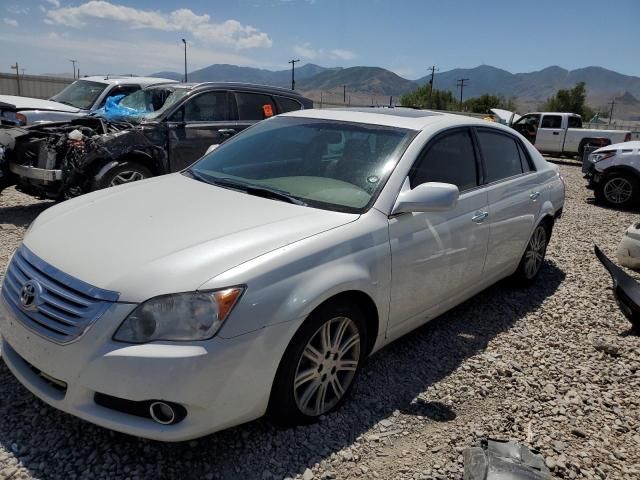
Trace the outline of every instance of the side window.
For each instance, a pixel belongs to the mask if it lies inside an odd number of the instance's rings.
[[[435,140],[417,162],[410,174],[410,182],[411,188],[426,182],[441,182],[455,184],[461,192],[478,186],[476,158],[469,130],[458,130]]]
[[[186,122],[206,122],[223,121],[228,120],[228,100],[226,92],[206,92],[188,100],[172,117],[171,120],[182,120]]]
[[[537,128],[540,119],[540,115],[534,114],[530,114],[522,117],[515,122],[514,125],[524,125],[531,126]]]
[[[568,128],[582,128],[582,121],[580,117],[569,116],[568,121]]]
[[[478,129],[477,132],[479,142],[486,169],[486,182],[489,183],[524,173],[523,169],[517,143],[512,137],[501,133]]]
[[[561,128],[562,124],[562,117],[555,115],[546,115],[543,116],[540,128],[557,129]]]
[[[238,117],[240,121],[253,120],[262,120],[276,114],[276,107],[273,98],[268,95],[249,93],[235,93],[235,95],[238,111]]]
[[[522,169],[524,173],[526,173],[535,170],[532,166],[532,162],[529,155],[524,148],[520,142],[516,142],[520,156]]]
[[[283,97],[275,97],[279,107],[279,113],[283,113],[291,111],[300,110],[302,109],[302,105],[295,100],[289,98]]]

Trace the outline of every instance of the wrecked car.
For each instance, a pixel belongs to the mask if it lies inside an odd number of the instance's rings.
[[[20,96],[0,95],[0,126],[7,127],[22,126],[46,122],[68,121],[86,116],[103,107],[109,99],[118,96],[125,96],[148,86],[164,83],[174,83],[174,80],[150,77],[114,76],[91,76],[80,79],[70,84],[57,94],[48,100]]]
[[[313,107],[313,103],[296,92],[275,87],[228,83],[181,84],[175,83],[152,86],[133,93],[107,109],[105,117],[93,116],[71,121],[0,130],[0,190],[14,184],[19,191],[41,198],[60,199],[70,198],[95,190],[182,170],[202,156],[211,145],[219,144],[240,131],[263,119],[285,112]]]

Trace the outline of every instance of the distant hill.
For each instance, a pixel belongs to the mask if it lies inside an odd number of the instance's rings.
[[[597,110],[604,111],[608,103],[614,98],[620,105],[615,110],[622,119],[640,118],[640,78],[621,74],[601,67],[588,67],[569,71],[558,66],[551,66],[538,71],[514,74],[502,69],[486,65],[468,69],[457,69],[435,73],[435,88],[449,90],[458,95],[457,80],[461,78],[469,78],[464,90],[464,99],[488,93],[516,99],[520,110],[532,110],[561,88],[570,88],[582,80],[586,83],[588,104]],[[408,80],[384,68],[361,66],[346,68],[327,68],[312,64],[296,67],[296,88],[316,101],[323,98],[325,102],[342,103],[342,87],[345,85],[353,104],[384,104],[389,102],[389,96],[394,99],[428,82],[430,77],[426,76],[416,80]],[[211,66],[189,73],[189,81],[237,81],[286,87],[290,86],[291,69],[275,71],[221,64]],[[157,72],[153,76],[182,80],[182,74],[178,72]]]
[[[275,71],[225,64],[216,64],[188,73],[188,80],[192,82],[221,81],[229,81],[260,84],[283,87],[290,86],[291,82],[291,69]],[[340,68],[327,68],[312,64],[307,64],[295,69],[295,78],[297,83],[301,80],[317,75],[324,72],[335,72],[340,70]],[[177,80],[183,80],[183,73],[173,72],[159,72],[150,75]]]

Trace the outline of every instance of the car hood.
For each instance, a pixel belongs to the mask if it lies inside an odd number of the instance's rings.
[[[70,200],[46,210],[36,220],[25,238],[24,243],[33,253],[62,271],[95,286],[121,293],[119,301],[140,302],[157,295],[195,290],[206,281],[251,259],[305,238],[354,221],[358,215],[326,211],[259,197],[206,184],[179,174],[173,174],[99,191]]]
[[[80,112],[79,108],[53,101],[33,98],[7,95],[0,95],[0,109],[5,110],[13,110],[17,111],[26,110],[41,110],[56,111],[74,113]]]

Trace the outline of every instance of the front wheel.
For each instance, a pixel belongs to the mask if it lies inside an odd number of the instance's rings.
[[[321,307],[310,316],[293,338],[282,359],[274,383],[270,404],[270,413],[276,422],[286,426],[311,422],[337,408],[343,403],[352,387],[366,354],[366,329],[363,315],[358,308],[352,305],[340,303]]]
[[[152,177],[153,176],[150,170],[141,164],[134,162],[123,162],[107,172],[101,178],[96,181],[96,185],[97,189],[101,189],[120,185],[130,183]]]
[[[549,231],[545,224],[540,224],[534,230],[514,276],[521,284],[529,284],[533,282],[537,276],[542,266],[546,252],[547,247],[549,240]]]
[[[639,183],[636,179],[628,175],[621,173],[615,173],[599,183],[596,190],[596,199],[611,206],[627,208],[636,202],[638,197],[640,188]]]

